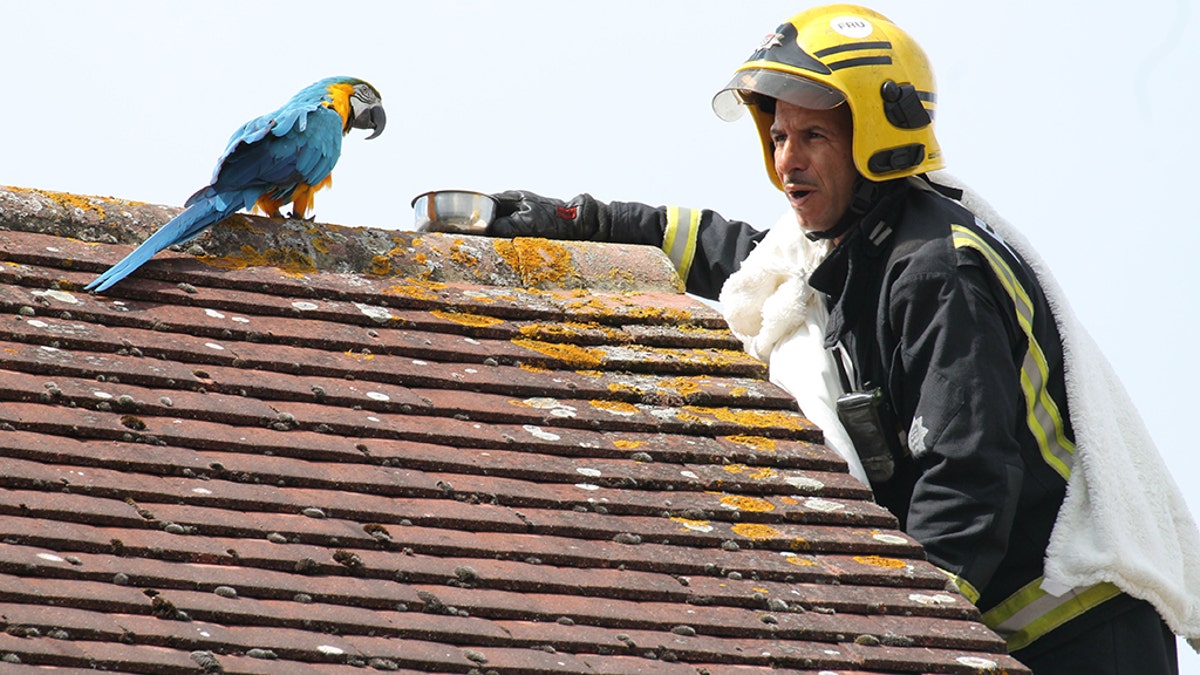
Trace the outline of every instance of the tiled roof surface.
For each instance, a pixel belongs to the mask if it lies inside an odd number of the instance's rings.
[[[345,673],[369,671],[477,673],[802,673],[1023,672],[977,615],[836,457],[786,394],[764,380],[763,365],[745,355],[715,311],[681,293],[657,251],[627,247],[423,235],[243,218],[199,240],[208,257],[166,252],[103,297],[80,292],[84,283],[130,250],[128,245],[96,245],[62,235],[95,237],[138,216],[138,204],[0,191],[0,227],[37,231],[0,231],[0,633],[0,672],[42,672],[37,666],[144,673]],[[35,210],[51,225],[30,226]]]

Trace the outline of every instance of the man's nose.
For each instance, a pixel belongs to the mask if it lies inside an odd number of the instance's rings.
[[[786,140],[775,144],[775,169],[782,177],[795,172],[807,170],[811,158],[800,144],[790,142]]]

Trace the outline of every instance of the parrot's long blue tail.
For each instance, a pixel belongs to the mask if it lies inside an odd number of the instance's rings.
[[[141,245],[86,286],[86,290],[103,292],[136,270],[161,250],[173,245],[183,243],[195,237],[206,228],[223,220],[237,210],[239,205],[223,209],[219,208],[218,199],[208,198],[198,200],[144,241]]]

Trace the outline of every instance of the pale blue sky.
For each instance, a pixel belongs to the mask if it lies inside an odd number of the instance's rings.
[[[411,228],[410,199],[426,189],[458,187],[492,191],[518,187],[565,198],[586,190],[599,198],[701,206],[766,227],[785,206],[766,178],[751,123],[718,121],[709,99],[766,34],[809,2],[680,0],[357,2],[157,2],[2,1],[0,54],[8,80],[6,103],[0,111],[0,183],[178,205],[206,182],[227,138],[242,122],[275,108],[304,86],[324,76],[346,74],[369,80],[381,91],[390,118],[386,134],[368,143],[357,132],[347,139],[333,188],[316,197],[317,219],[347,225]],[[1200,15],[1186,0],[1055,0],[978,3],[956,0],[882,0],[871,4],[913,34],[931,57],[939,83],[938,135],[950,170],[971,185],[1032,240],[1129,389],[1194,513],[1200,513],[1200,434],[1196,427],[1200,353],[1190,336],[1199,326],[1200,226],[1193,176],[1200,162]],[[1200,657],[1181,652],[1185,675],[1200,675]]]

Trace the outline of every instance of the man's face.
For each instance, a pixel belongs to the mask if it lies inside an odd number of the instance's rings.
[[[848,106],[843,104],[828,110],[806,109],[779,100],[770,133],[774,148],[775,170],[803,230],[818,232],[827,230],[835,226],[851,204],[854,183],[858,176],[852,157],[852,122]]]

